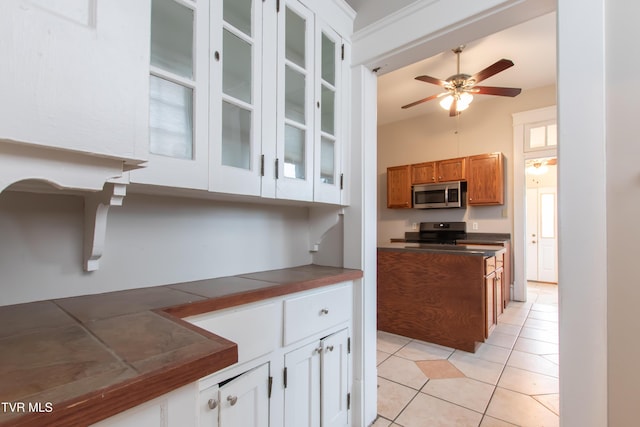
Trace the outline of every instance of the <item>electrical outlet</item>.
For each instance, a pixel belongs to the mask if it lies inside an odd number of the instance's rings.
[[[418,228],[418,227],[417,223],[413,222],[415,223],[412,223],[412,230],[417,230]]]
[[[473,222],[472,225],[472,229],[474,230],[478,230],[478,224],[477,222]]]

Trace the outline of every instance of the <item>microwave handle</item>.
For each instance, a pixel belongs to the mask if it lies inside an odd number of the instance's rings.
[[[448,185],[446,185],[445,188],[445,206],[448,206],[449,200]]]

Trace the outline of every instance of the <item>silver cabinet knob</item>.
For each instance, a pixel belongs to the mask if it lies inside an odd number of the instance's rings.
[[[237,396],[228,396],[227,399],[231,406],[234,406],[237,402]]]
[[[537,242],[534,240],[533,239],[531,243],[534,244]]]
[[[327,315],[329,312],[330,311],[326,308],[324,308],[320,310],[320,315]]]
[[[213,399],[209,399],[207,403],[208,407],[212,410],[216,408],[218,404],[217,400]]]
[[[317,347],[315,350],[314,348],[314,352],[319,354],[322,353],[323,349],[322,346]]]
[[[332,345],[328,345],[330,346],[327,346],[326,350],[330,352],[332,352],[334,350],[334,346]]]

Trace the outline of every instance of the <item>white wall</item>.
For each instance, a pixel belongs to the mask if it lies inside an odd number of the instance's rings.
[[[7,191],[0,194],[0,305],[158,285],[308,264],[312,262],[309,246],[309,208],[231,203],[180,198],[127,195],[123,206],[110,208],[105,251],[98,271],[87,273],[82,270],[83,216],[83,199],[77,196],[26,193]]]
[[[443,111],[378,127],[378,242],[388,242],[391,237],[403,237],[406,230],[410,232],[412,223],[424,221],[471,221],[479,223],[478,232],[512,233],[513,197],[513,136],[512,113],[553,105],[557,102],[555,85],[525,91],[515,98],[493,97],[471,105],[469,109],[456,118],[449,117],[447,111]],[[468,207],[464,209],[430,210],[392,209],[386,208],[386,167],[486,153],[497,151],[504,153],[505,181],[505,204],[501,206]]]

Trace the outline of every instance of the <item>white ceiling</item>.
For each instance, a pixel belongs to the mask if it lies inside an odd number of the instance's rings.
[[[481,85],[492,86],[519,87],[525,90],[554,84],[556,80],[556,16],[554,12],[475,41],[463,42],[466,46],[461,56],[461,73],[474,74],[503,58],[512,60],[516,65],[483,81]],[[447,114],[439,105],[436,99],[405,110],[401,106],[443,91],[441,87],[415,80],[416,76],[424,74],[444,80],[456,73],[456,55],[449,50],[398,70],[380,76],[378,80],[378,124],[380,125],[440,111],[448,118]],[[476,95],[470,108],[485,100],[495,97],[487,95]],[[363,0],[346,0],[356,8]]]

